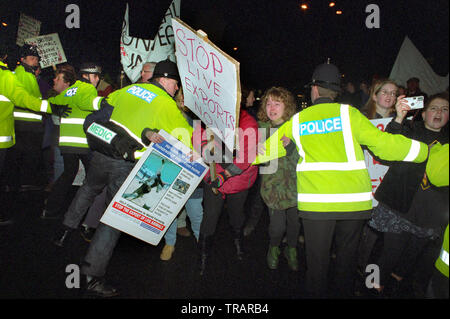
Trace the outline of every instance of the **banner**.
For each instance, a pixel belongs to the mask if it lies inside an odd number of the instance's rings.
[[[449,85],[449,74],[443,77],[436,74],[417,48],[414,45],[408,37],[405,38],[399,52],[392,69],[389,78],[395,81],[397,84],[405,86],[408,79],[415,77],[420,78],[420,89],[427,94],[430,95],[445,91]]]
[[[174,38],[171,21],[172,17],[180,17],[180,0],[173,0],[166,13],[159,28],[159,30],[154,40],[137,38],[129,36],[128,3],[127,5],[122,29],[122,33],[120,43],[120,48],[121,62],[123,69],[130,80],[134,83],[139,79],[142,66],[145,62],[158,62],[167,59],[168,57],[173,61],[175,61],[174,49]]]
[[[200,157],[197,161],[189,162],[190,149],[161,129],[160,133],[166,140],[162,143],[156,144],[152,143],[135,166],[109,205],[100,221],[110,226],[153,245],[157,245],[167,230],[208,170]]]
[[[375,195],[376,190],[381,183],[383,179],[389,168],[389,166],[384,165],[380,163],[366,150],[364,150],[365,162],[371,179],[372,187],[372,195]],[[393,118],[389,116],[389,118],[376,119],[370,120],[371,123],[382,131],[386,131],[385,130],[386,125],[391,122]],[[378,205],[378,201],[373,196],[373,207],[376,207]]]
[[[33,37],[38,36],[40,31],[41,23],[40,21],[33,18],[22,13],[20,13],[20,15],[18,27],[18,31],[17,35],[16,44],[21,47],[24,45],[26,39]]]
[[[238,124],[241,94],[239,78],[239,62],[230,57],[209,41],[204,33],[195,31],[179,19],[174,18],[172,21],[175,38],[177,65],[180,74],[184,97],[184,104],[198,116],[214,133],[225,145],[229,150],[233,152],[236,130]]]
[[[41,59],[40,64],[41,68],[45,68],[54,65],[62,63],[67,62],[67,60],[59,38],[58,33],[49,34],[40,36],[26,39],[25,41],[26,43],[36,45],[39,54]]]

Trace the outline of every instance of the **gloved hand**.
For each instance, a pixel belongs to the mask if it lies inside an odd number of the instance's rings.
[[[227,179],[225,172],[220,172],[222,173],[218,173],[215,180],[211,182],[211,186],[214,188],[220,188],[224,183]]]
[[[71,112],[72,112],[72,108],[67,105],[59,105],[50,103],[52,114],[65,118],[68,117]]]
[[[120,156],[124,158],[125,160],[134,162],[135,160],[134,154],[136,150],[142,149],[142,146],[141,146],[136,142],[131,139],[121,135],[116,135],[111,142],[111,144],[120,155]]]

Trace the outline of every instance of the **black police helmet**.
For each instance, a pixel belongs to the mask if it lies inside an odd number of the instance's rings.
[[[176,63],[173,62],[168,59],[166,59],[166,60],[158,62],[155,67],[154,70],[152,79],[160,77],[164,77],[174,79],[180,82],[180,78]]]
[[[25,58],[28,56],[34,56],[38,58],[40,61],[40,57],[36,46],[31,44],[26,43],[20,48],[19,53],[19,57],[21,58]]]
[[[304,87],[309,87],[315,85],[332,90],[337,92],[341,92],[341,75],[338,68],[334,65],[328,62],[318,65],[313,73],[312,77],[312,81]]]

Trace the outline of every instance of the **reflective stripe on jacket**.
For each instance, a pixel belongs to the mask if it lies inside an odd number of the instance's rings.
[[[278,129],[277,133],[270,137],[265,144],[266,154],[257,156],[255,164],[286,155],[280,138],[284,135],[295,141],[300,156],[297,171],[298,210],[312,212],[352,212],[367,211],[372,208],[372,190],[370,178],[364,162],[364,155],[360,145],[367,145],[376,156],[386,160],[397,160],[423,162],[427,156],[427,146],[423,143],[412,140],[400,135],[395,135],[383,132],[374,127],[367,118],[356,109],[350,106],[333,103],[322,103],[310,107],[295,115]]]

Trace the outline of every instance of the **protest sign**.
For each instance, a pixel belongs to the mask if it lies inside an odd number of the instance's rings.
[[[40,64],[41,68],[45,68],[51,66],[62,63],[67,62],[67,60],[59,38],[58,33],[49,34],[40,36],[26,39],[25,41],[26,43],[36,45],[39,54],[41,59]]]
[[[174,39],[171,21],[172,17],[180,17],[180,0],[174,0],[169,7],[162,21],[155,39],[143,39],[129,36],[128,7],[128,3],[127,5],[122,28],[122,33],[120,43],[120,47],[121,63],[124,70],[129,79],[134,83],[140,78],[140,73],[142,66],[145,62],[158,62],[167,59],[168,57],[173,61],[175,61],[174,49]]]
[[[200,158],[190,163],[189,158],[190,149],[166,132],[162,130],[158,133],[166,139],[163,143],[156,144],[152,143],[135,166],[109,205],[100,221],[110,226],[153,245],[157,245],[168,228],[209,169]]]
[[[366,150],[364,150],[365,162],[371,179],[372,187],[372,195],[374,195],[378,187],[381,183],[386,172],[388,171],[389,167],[380,163]],[[390,118],[386,118],[370,120],[374,126],[378,128],[382,131],[384,131],[387,124],[392,121],[392,117],[388,117]],[[373,207],[376,207],[378,205],[378,201],[373,196]]]
[[[16,43],[20,47],[24,45],[26,39],[33,37],[38,36],[40,31],[41,23],[40,21],[22,13],[20,13]]]
[[[210,41],[203,32],[196,32],[179,19],[173,18],[172,22],[175,38],[175,53],[184,95],[184,104],[196,114],[214,133],[225,145],[231,152],[234,147],[236,129],[238,125],[241,94],[239,76],[239,63],[222,51]]]

